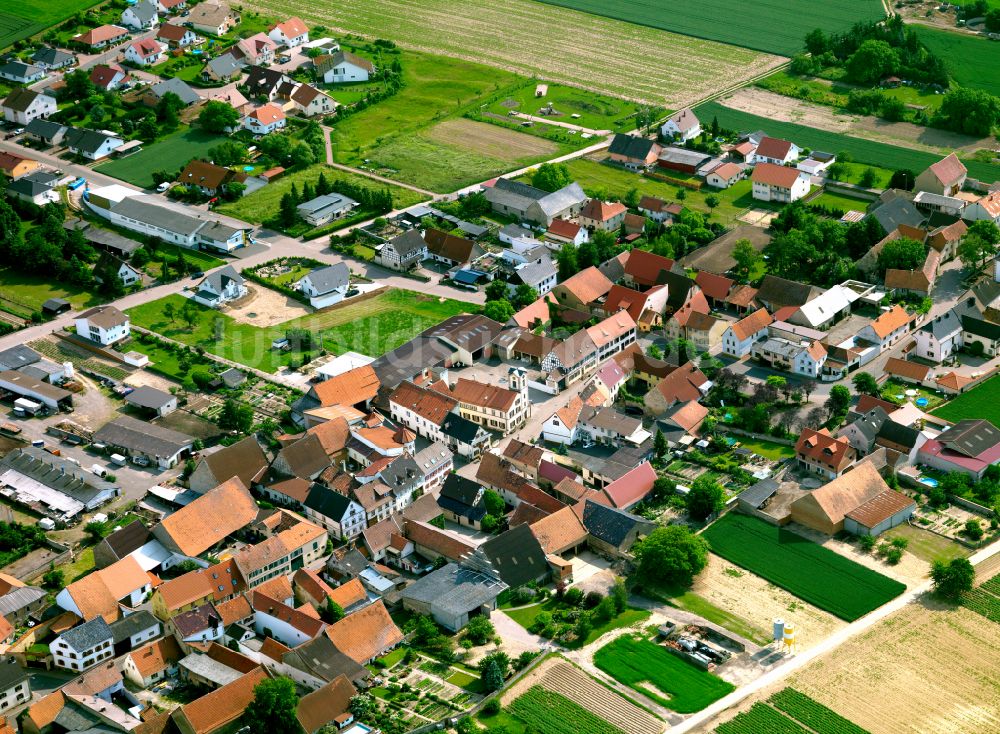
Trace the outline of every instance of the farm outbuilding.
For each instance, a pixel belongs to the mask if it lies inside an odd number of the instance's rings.
[[[866,535],[877,536],[887,530],[907,522],[917,507],[915,501],[908,496],[890,489],[885,491],[846,514],[844,518],[844,529],[854,535]]]

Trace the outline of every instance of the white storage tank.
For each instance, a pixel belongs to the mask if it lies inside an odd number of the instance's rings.
[[[68,380],[73,380],[75,377],[75,369],[73,363],[69,361],[65,361],[63,364],[64,377]]]
[[[784,630],[785,624],[783,619],[779,618],[775,618],[773,622],[773,640],[780,643],[784,638]]]

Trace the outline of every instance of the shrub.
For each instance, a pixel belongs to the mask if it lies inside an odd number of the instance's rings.
[[[500,713],[501,707],[499,700],[496,698],[492,698],[484,704],[482,711],[484,715],[490,716],[494,716]]]

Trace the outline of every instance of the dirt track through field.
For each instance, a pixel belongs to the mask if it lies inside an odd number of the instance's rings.
[[[554,155],[558,150],[558,145],[546,139],[498,126],[462,118],[449,120],[435,125],[426,133],[427,137],[439,143],[472,151],[502,160],[514,161],[541,155]]]
[[[502,4],[488,0],[405,0],[323,4],[302,0],[265,0],[257,6],[263,12],[277,16],[297,15],[311,24],[322,24],[334,30],[390,39],[405,47],[448,55],[609,94],[677,109],[781,64],[783,58],[525,0],[505,0]]]

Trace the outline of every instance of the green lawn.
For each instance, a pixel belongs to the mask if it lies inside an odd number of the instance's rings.
[[[817,129],[800,124],[778,121],[726,107],[716,102],[710,102],[699,106],[694,110],[701,120],[717,118],[722,127],[744,132],[764,129],[769,135],[790,140],[803,147],[835,153],[848,152],[856,162],[892,169],[909,169],[918,173],[939,160],[942,156],[870,140]],[[963,161],[971,177],[988,181],[1000,180],[1000,165],[988,163],[965,157]]]
[[[878,0],[770,0],[755,4],[753,13],[746,13],[746,4],[740,0],[716,0],[709,6],[704,3],[689,2],[670,5],[668,10],[661,4],[646,1],[609,3],[604,0],[541,0],[547,3],[682,34],[786,56],[801,52],[805,35],[817,27],[832,32],[847,31],[855,22],[884,18],[884,8]]]
[[[905,585],[867,568],[808,539],[753,517],[728,513],[706,529],[703,534],[715,553],[735,564],[741,566],[810,603],[848,621],[855,621],[905,591]]]
[[[606,633],[613,630],[636,625],[646,620],[650,617],[650,611],[633,608],[628,608],[620,614],[602,625],[594,627],[585,639],[576,643],[573,647],[582,647],[590,644]]]
[[[698,668],[668,651],[662,646],[637,636],[623,635],[601,648],[595,653],[593,661],[597,667],[617,680],[677,713],[692,713],[701,710],[736,689],[732,684]]]
[[[852,210],[866,212],[871,201],[841,194],[824,191],[824,192],[814,199],[810,200],[808,204],[828,207],[826,208],[838,209],[845,212]]]
[[[279,210],[281,197],[290,190],[293,184],[301,191],[304,183],[309,182],[314,184],[322,171],[328,181],[341,180],[373,189],[390,189],[393,197],[393,207],[404,208],[425,200],[428,198],[410,189],[383,183],[346,171],[333,168],[324,164],[316,164],[305,169],[286,174],[264,187],[233,202],[227,202],[218,206],[217,211],[248,222],[262,223],[276,216]]]
[[[579,125],[596,130],[609,130],[617,132],[626,132],[635,129],[635,113],[641,106],[631,102],[559,84],[547,83],[548,89],[546,95],[541,98],[535,96],[536,85],[543,82],[534,80],[517,89],[513,89],[495,98],[484,110],[488,112],[506,116],[511,110],[540,117],[540,109],[551,104],[557,114],[549,118],[556,121]],[[662,114],[665,110],[655,110],[654,119]]]
[[[949,421],[954,422],[968,418],[980,418],[988,420],[995,425],[1000,425],[1000,380],[1000,376],[994,376],[970,390],[957,396],[943,405],[931,411],[934,415]]]
[[[934,53],[944,60],[951,75],[959,85],[980,88],[994,95],[1000,95],[1000,43],[982,37],[913,24],[919,39]]]
[[[175,262],[178,254],[182,254],[185,260],[204,272],[224,265],[225,261],[207,252],[180,247],[169,243],[160,243],[157,248],[155,259],[151,259],[142,269],[153,278],[161,277],[162,269],[162,261],[159,255],[166,255],[169,262]]]
[[[42,303],[50,298],[63,298],[69,301],[76,310],[99,304],[106,300],[96,294],[73,285],[56,282],[46,276],[29,275],[10,269],[1,269],[0,274],[0,298],[15,302],[9,305],[14,310],[22,310],[18,305],[27,306],[28,312],[21,315],[29,317],[32,311],[40,311]]]
[[[543,612],[551,612],[560,607],[559,600],[552,598],[543,602],[516,609],[503,610],[510,618],[526,629],[532,625],[539,614]]]
[[[391,97],[336,123],[332,137],[335,159],[339,162],[354,165],[361,163],[393,139],[408,140],[414,133],[446,118],[461,114],[477,100],[516,83],[521,78],[513,74],[464,60],[403,49],[400,55],[404,82],[402,89]]]
[[[297,356],[271,349],[271,342],[293,328],[303,328],[317,333],[325,349],[337,355],[350,350],[374,356],[380,356],[448,317],[465,312],[475,311],[476,307],[460,301],[438,299],[410,291],[391,289],[375,297],[332,310],[300,317],[272,327],[262,328],[239,322],[210,308],[199,307],[199,317],[191,329],[178,317],[172,324],[163,314],[164,304],[171,303],[179,310],[188,300],[176,294],[128,310],[132,323],[191,346],[202,346],[207,352],[268,372],[275,372]]]
[[[52,0],[18,0],[14,2],[6,3],[0,13],[0,49],[4,49],[17,41],[31,36],[97,4],[98,0],[60,0],[56,2]]]
[[[905,538],[908,542],[907,551],[927,562],[931,563],[937,560],[949,561],[954,558],[967,557],[972,551],[946,538],[923,529],[908,525],[900,525],[885,532],[881,537],[886,540],[891,540],[897,537]]]
[[[689,590],[682,590],[676,593],[665,593],[665,601],[672,605],[698,615],[758,644],[763,645],[771,641],[771,638],[764,629],[754,626],[746,620],[718,607],[699,595]]]
[[[95,170],[144,188],[151,188],[154,184],[152,175],[154,171],[166,171],[176,175],[191,159],[206,156],[208,150],[223,141],[224,137],[195,128],[184,127],[154,143],[144,147],[140,152],[132,154],[124,158],[112,160],[97,166]]]
[[[935,412],[935,408],[942,405],[946,399],[939,394],[923,387],[899,381],[891,378],[881,386],[880,396],[887,401],[901,405],[909,401],[923,397],[929,402],[922,408],[926,411]],[[914,389],[917,394],[913,396],[907,396],[906,392]],[[975,411],[975,418],[980,415]]]
[[[795,455],[794,447],[781,444],[770,441],[752,439],[740,436],[733,436],[738,440],[740,447],[752,451],[762,457],[776,461],[792,457]]]

